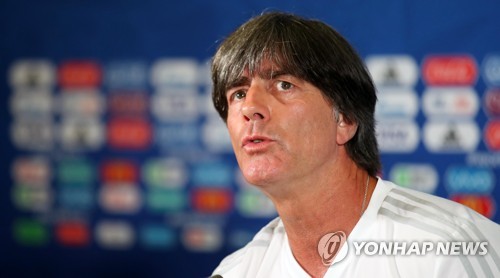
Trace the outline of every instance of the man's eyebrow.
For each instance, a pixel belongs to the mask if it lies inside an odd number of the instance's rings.
[[[283,70],[274,70],[270,69],[268,70],[260,71],[258,74],[260,78],[270,80],[276,78],[280,76],[287,75],[293,75],[287,71]]]
[[[232,88],[233,88],[250,84],[250,80],[248,77],[244,76],[241,76],[236,79],[228,83],[227,87],[227,91],[228,90]]]

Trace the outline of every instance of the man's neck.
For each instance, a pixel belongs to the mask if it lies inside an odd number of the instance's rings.
[[[300,265],[313,277],[322,277],[327,269],[323,264],[317,250],[319,241],[325,234],[342,230],[348,236],[361,217],[363,202],[366,193],[366,206],[376,182],[375,178],[370,178],[370,184],[366,187],[368,174],[353,163],[348,164],[343,168],[341,173],[332,172],[328,176],[314,175],[307,181],[301,180],[302,184],[288,184],[287,187],[292,188],[289,193],[271,197],[282,220],[285,228],[293,255]]]

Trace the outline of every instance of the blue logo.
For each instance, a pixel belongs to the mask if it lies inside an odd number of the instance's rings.
[[[500,54],[496,54],[498,55],[490,55],[485,58],[483,62],[483,76],[486,82],[491,85],[495,86],[499,86],[500,84]]]
[[[458,193],[477,194],[489,194],[493,190],[495,183],[495,178],[494,174],[490,169],[481,167],[456,166],[452,166],[446,171],[445,176],[445,185],[447,189],[450,194]]]
[[[144,88],[146,84],[147,78],[147,68],[145,63],[137,61],[116,61],[110,63],[105,67],[104,80],[105,83],[108,87],[116,89],[121,88],[131,89],[132,88]]]
[[[208,186],[212,187],[217,186],[228,186],[231,184],[232,176],[232,167],[224,163],[220,162],[202,162],[195,165],[192,173],[193,183],[198,186]]]

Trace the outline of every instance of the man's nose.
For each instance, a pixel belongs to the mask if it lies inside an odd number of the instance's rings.
[[[266,121],[270,119],[269,100],[266,91],[260,86],[251,86],[247,91],[244,103],[242,107],[242,113],[245,121]]]

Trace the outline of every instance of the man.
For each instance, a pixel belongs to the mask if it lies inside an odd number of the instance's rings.
[[[227,126],[239,166],[246,180],[259,188],[273,201],[279,216],[265,227],[244,247],[223,260],[213,273],[225,277],[419,277],[496,276],[500,275],[498,251],[500,230],[498,225],[465,207],[444,199],[398,187],[376,176],[381,168],[374,129],[374,113],[376,98],[374,86],[360,58],[346,40],[332,28],[319,21],[305,19],[294,15],[272,12],[257,16],[241,26],[222,43],[214,57],[212,67],[214,105]],[[450,255],[436,254],[436,246],[429,246],[440,243],[471,242],[479,255]],[[381,242],[409,245],[395,248],[391,245],[386,255],[371,254]],[[407,255],[406,251],[414,241],[420,253]],[[371,248],[363,249],[363,243],[372,242]]]

